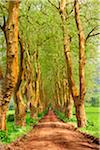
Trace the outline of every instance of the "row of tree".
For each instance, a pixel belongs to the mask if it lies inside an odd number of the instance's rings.
[[[48,0],[34,1],[33,0],[29,1],[25,0],[21,2],[18,0],[12,1],[7,2],[0,2],[0,11],[2,12],[1,21],[1,30],[4,35],[0,36],[2,42],[5,38],[6,43],[1,44],[3,48],[6,47],[6,54],[4,50],[2,52],[5,61],[5,56],[7,61],[2,63],[7,65],[5,66],[1,65],[0,68],[0,130],[6,130],[6,114],[8,110],[10,101],[12,96],[14,100],[15,106],[15,124],[19,126],[25,126],[26,120],[26,112],[29,108],[31,118],[36,117],[39,112],[44,111],[50,102],[54,108],[59,109],[65,113],[69,119],[72,115],[72,107],[74,102],[75,109],[78,127],[85,127],[86,123],[86,118],[84,104],[85,97],[86,91],[86,82],[87,80],[87,85],[91,85],[88,79],[91,79],[92,77],[88,66],[92,65],[93,66],[91,70],[92,72],[94,69],[94,65],[92,62],[93,58],[91,56],[97,53],[91,53],[90,48],[94,46],[93,41],[95,42],[94,38],[88,42],[89,39],[99,34],[97,28],[98,30],[98,19],[95,12],[87,18],[87,15],[84,15],[85,10],[90,4],[92,12],[95,6],[93,8],[94,1],[88,2],[76,0],[72,1],[67,0],[53,1]],[[88,63],[86,73],[90,75],[85,78],[85,73],[86,55]],[[87,13],[91,12],[88,9]],[[92,84],[93,87],[93,81]]]

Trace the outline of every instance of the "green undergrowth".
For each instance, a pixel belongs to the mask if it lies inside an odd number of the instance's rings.
[[[81,128],[81,131],[85,132],[92,135],[96,137],[99,137],[100,139],[100,107],[86,107],[87,122],[87,124],[86,128]]]
[[[74,117],[70,119],[66,118],[65,114],[57,110],[54,111],[58,118],[59,119],[63,121],[64,123],[71,122],[76,122],[76,118]]]
[[[14,141],[18,138],[28,133],[33,127],[33,126],[37,125],[39,120],[43,118],[43,116],[47,114],[48,110],[47,108],[44,112],[38,114],[38,116],[35,120],[35,117],[34,119],[30,119],[30,114],[31,113],[27,112],[26,121],[26,126],[24,127],[19,127],[15,126],[14,121],[14,110],[12,110],[8,111],[7,116],[7,130],[5,131],[0,131],[0,142],[4,143],[4,144],[13,142]]]
[[[86,112],[87,120],[87,124],[85,128],[81,128],[79,129],[83,132],[85,132],[94,136],[95,137],[100,137],[100,118],[99,120],[100,116],[100,107],[90,107],[92,106],[88,107],[85,108]],[[55,110],[55,113],[59,119],[66,123],[67,122],[72,122],[76,127],[77,125],[77,121],[75,115],[75,111],[73,108],[73,115],[71,119],[66,118],[65,114],[57,110]]]

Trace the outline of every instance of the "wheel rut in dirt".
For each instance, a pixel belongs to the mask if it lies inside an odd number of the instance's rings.
[[[54,113],[53,111],[49,110],[47,115],[40,121],[38,125],[33,128],[27,135],[25,135],[16,141],[12,143],[5,148],[5,150],[99,150],[99,148],[100,148],[98,144],[95,143],[94,144],[92,139],[87,137],[83,134],[75,130],[74,126],[71,124],[61,122]]]

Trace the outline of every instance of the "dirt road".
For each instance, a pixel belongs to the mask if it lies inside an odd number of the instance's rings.
[[[34,127],[33,130],[26,135],[21,138],[15,142],[11,143],[7,148],[4,149],[9,150],[99,150],[99,145],[94,143],[92,139],[88,137],[77,131],[74,130],[76,129],[72,126],[74,125],[66,124],[58,120],[55,114],[51,111],[49,111],[47,115],[39,122],[38,126]]]

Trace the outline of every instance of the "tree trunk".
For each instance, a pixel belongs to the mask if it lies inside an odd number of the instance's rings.
[[[76,116],[77,118],[77,126],[80,127],[85,127],[86,125],[86,116],[85,112],[84,103],[79,103],[81,104],[77,103],[75,105]]]
[[[85,41],[84,32],[81,21],[80,17],[80,13],[79,2],[78,0],[75,0],[75,18],[78,32],[79,38],[79,75],[80,87],[79,85],[80,89],[79,102],[79,110],[75,112],[79,113],[78,112],[80,113],[76,115],[79,116],[80,114],[78,126],[81,127],[85,127],[86,123],[86,119],[84,105],[84,100],[86,91],[85,82]]]
[[[22,94],[21,91],[22,85],[21,85],[24,79],[24,43],[23,43],[21,38],[20,37],[19,35],[20,50],[20,62],[19,73],[17,82],[14,95],[15,109],[15,124],[18,126],[25,126],[26,118],[26,106],[24,102],[23,101],[22,95],[20,94]],[[22,108],[22,112],[21,110]]]
[[[2,109],[4,108],[0,109],[0,130],[6,130],[6,111],[4,110]]]
[[[36,56],[36,79],[35,84],[36,82],[35,87],[35,100],[34,105],[36,110],[35,115],[36,118],[38,114],[38,109],[40,102],[41,104],[40,99],[40,85],[41,73],[40,69],[39,58],[38,51],[37,49]]]
[[[32,86],[32,85],[31,81],[28,87],[27,92],[29,90],[28,94],[29,92],[29,97],[28,95],[29,99],[30,107],[29,105],[30,111],[30,118],[33,119],[36,111],[35,104],[34,106],[35,98],[35,90]]]
[[[69,32],[66,26],[66,20],[67,16],[66,12],[65,8],[66,10],[66,0],[61,0],[60,8],[59,12],[60,10],[60,13],[62,21],[62,26],[63,36],[64,40],[63,38],[64,42],[64,52],[66,60],[67,66],[68,81],[72,96],[75,98],[79,96],[77,88],[75,84],[75,82],[73,78],[73,73],[72,69],[73,71],[72,66],[72,61],[70,49],[70,37],[68,35]]]
[[[82,86],[82,82],[84,85],[83,81],[84,83],[84,78],[81,77],[84,76],[84,69],[82,67],[83,62],[82,60],[82,56],[84,60],[84,56],[81,55],[80,58],[81,58],[80,60],[82,61],[82,65],[80,61],[80,64],[79,70],[80,78],[80,94],[79,96],[78,90],[75,84],[75,82],[73,78],[72,66],[72,62],[70,48],[70,37],[68,36],[68,32],[69,33],[67,28],[66,27],[66,18],[68,17],[66,11],[66,0],[61,0],[59,11],[61,16],[62,22],[63,37],[64,39],[64,52],[66,60],[67,66],[68,81],[70,90],[71,92],[71,94],[73,98],[76,111],[76,116],[78,124],[78,127],[83,127],[86,125],[83,122],[81,125],[79,122],[80,118],[82,123],[82,119],[83,121],[84,122],[84,118],[83,120],[81,115],[80,117],[81,113],[81,112],[78,114],[77,115],[78,111],[77,110],[80,105],[79,106],[80,102],[80,100],[81,102],[83,98],[84,100],[84,97],[82,93],[84,93],[84,86]],[[83,37],[82,33],[83,34],[81,30],[81,36],[79,35],[81,40],[80,44],[81,49],[82,51],[82,47],[84,51],[84,43],[81,41],[83,41]],[[84,111],[84,110],[85,109],[81,110]],[[79,20],[79,15],[78,18]],[[84,126],[82,125],[84,124]],[[85,112],[84,113],[85,115]]]
[[[11,0],[9,2],[9,13],[7,22],[6,27],[6,35],[7,51],[6,55],[7,57],[7,61],[6,74],[2,84],[2,88],[0,94],[0,130],[5,130],[6,128],[6,113],[8,109],[8,107],[10,100],[15,88],[17,80],[18,72],[18,7],[19,3],[18,0],[13,1]]]
[[[17,105],[15,105],[15,122],[16,126],[25,126],[26,124],[26,105],[23,101],[22,95],[21,94],[19,90],[16,94],[17,101],[18,101]]]
[[[67,103],[67,117],[68,119],[72,118],[72,112],[73,104],[73,100],[71,95],[69,91],[69,97]]]
[[[44,86],[43,88],[43,82],[41,78],[41,75],[40,78],[40,97],[39,108],[38,112],[39,110],[39,113],[42,113],[44,109],[44,88],[43,90]]]
[[[34,103],[30,102],[30,118],[33,119],[34,117],[34,115],[36,111],[35,109],[36,109],[34,105]]]
[[[25,126],[26,124],[26,105],[23,99],[23,95],[24,95],[22,91],[23,86],[22,88],[23,85],[21,85],[22,83],[22,81],[18,90],[16,91],[14,95],[15,109],[15,122],[16,126]]]
[[[0,67],[0,80],[4,79],[3,78],[3,74],[1,66]]]
[[[63,37],[64,39],[63,38],[64,42],[64,52],[66,60],[67,68],[68,83],[69,88],[74,101],[74,103],[78,100],[78,96],[79,96],[77,88],[75,84],[75,82],[73,78],[72,60],[71,56],[70,47],[70,37],[68,36],[68,32],[69,33],[67,28],[66,25],[66,20],[67,16],[66,11],[66,0],[61,0],[59,11],[61,16],[62,24]]]
[[[58,81],[56,81],[55,85],[56,89],[56,93],[57,103],[57,109],[60,110],[61,103],[60,102],[60,97],[59,92]]]
[[[63,106],[63,113],[67,114],[66,113],[67,109],[67,104],[68,94],[68,90],[67,85],[68,87],[67,82],[68,84],[67,79],[63,79],[63,89],[62,87],[63,91],[63,101],[64,105]]]

